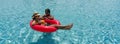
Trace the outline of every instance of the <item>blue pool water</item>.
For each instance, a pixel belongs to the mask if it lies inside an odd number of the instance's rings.
[[[120,44],[120,8],[119,3],[120,5],[120,0],[0,0],[0,44]],[[29,21],[31,20],[31,15],[32,17],[33,12],[39,12],[40,14],[44,14],[44,10],[47,8],[49,8],[51,9],[51,13],[54,17],[60,21],[62,25],[66,25],[70,23],[74,23],[74,25],[72,29],[70,30],[59,30],[53,33],[46,33],[38,32],[34,30],[31,29],[29,25]]]

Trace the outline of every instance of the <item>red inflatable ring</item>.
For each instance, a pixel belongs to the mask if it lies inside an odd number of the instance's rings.
[[[32,21],[31,19],[30,23],[30,27],[34,30],[41,32],[48,32],[49,33],[54,32],[58,29],[57,28],[50,26],[37,25],[32,26],[33,19]],[[60,25],[60,22],[59,21],[54,19],[55,20],[45,20],[45,22],[51,24],[55,24]]]

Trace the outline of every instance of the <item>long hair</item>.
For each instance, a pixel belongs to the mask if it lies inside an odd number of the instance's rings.
[[[35,20],[35,17],[34,16],[40,13],[34,13],[32,17],[33,20]]]

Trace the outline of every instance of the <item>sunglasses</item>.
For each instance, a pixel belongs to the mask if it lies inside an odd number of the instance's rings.
[[[36,16],[34,17],[40,17],[40,15]]]

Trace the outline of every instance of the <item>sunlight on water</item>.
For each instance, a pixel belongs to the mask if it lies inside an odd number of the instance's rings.
[[[0,44],[119,44],[120,42],[120,33],[119,35],[120,27],[120,5],[119,7],[120,1],[118,0],[61,0],[63,1],[59,0],[0,0]],[[44,33],[33,30],[30,28],[29,23],[31,19],[33,12],[39,12],[40,14],[44,14],[44,10],[47,8],[49,8],[51,9],[51,13],[56,19],[60,21],[62,25],[66,25],[70,23],[74,23],[74,25],[72,29],[70,30],[59,30],[53,33]]]

